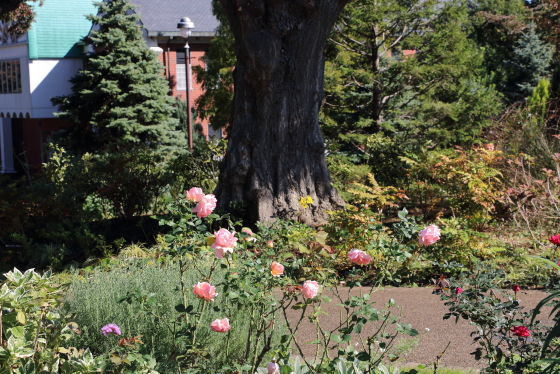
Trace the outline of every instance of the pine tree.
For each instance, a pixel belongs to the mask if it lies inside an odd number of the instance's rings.
[[[326,102],[323,108],[323,132],[332,139],[338,138],[348,150],[344,143],[352,143],[362,147],[372,133],[383,132],[393,137],[401,137],[409,144],[415,140],[421,144],[429,141],[442,145],[467,143],[473,139],[498,109],[499,100],[493,87],[485,87],[480,76],[483,56],[462,29],[467,13],[466,7],[454,1],[429,0],[357,0],[346,7],[331,37],[332,43],[325,73],[326,81]]]
[[[522,99],[527,97],[538,84],[541,79],[546,76],[549,70],[553,52],[552,46],[540,39],[533,24],[526,33],[521,37],[513,51],[512,59],[508,61],[508,65],[512,71],[511,78],[508,83],[509,95],[514,99]]]
[[[178,122],[173,117],[173,100],[169,95],[169,86],[162,73],[162,66],[158,61],[155,52],[151,51],[143,39],[141,29],[138,23],[139,15],[133,12],[135,7],[126,0],[113,0],[107,3],[101,2],[95,3],[99,10],[99,15],[90,15],[86,17],[98,26],[83,40],[88,44],[93,45],[95,52],[88,56],[84,69],[71,79],[72,91],[70,95],[52,98],[53,104],[59,106],[59,118],[73,125],[69,130],[66,144],[67,148],[78,154],[89,152],[96,153],[125,151],[139,146],[154,149],[164,146],[175,146],[184,145],[184,134],[177,130]]]

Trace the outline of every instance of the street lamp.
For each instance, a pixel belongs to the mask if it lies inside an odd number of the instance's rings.
[[[188,133],[189,147],[191,150],[193,147],[193,138],[191,117],[190,102],[190,84],[189,80],[190,64],[190,48],[188,44],[188,38],[191,34],[191,30],[194,29],[194,23],[187,17],[183,17],[177,25],[181,35],[186,41],[185,48],[185,65],[186,87],[186,107],[187,113],[186,113]]]

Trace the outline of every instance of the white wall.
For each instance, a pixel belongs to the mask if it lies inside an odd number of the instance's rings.
[[[32,118],[53,118],[57,108],[51,105],[50,97],[65,95],[71,93],[71,85],[69,81],[78,71],[83,68],[83,59],[73,58],[75,59],[41,59],[29,61],[30,89],[31,94]]]
[[[24,117],[28,114],[31,115],[31,96],[28,88],[30,84],[28,64],[28,58],[27,43],[20,43],[18,44],[9,44],[0,46],[0,60],[11,59],[19,59],[21,68],[22,89],[22,93],[12,94],[0,94],[0,113],[13,115],[14,112],[19,117],[20,112]]]

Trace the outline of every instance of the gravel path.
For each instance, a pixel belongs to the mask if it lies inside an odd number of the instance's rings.
[[[483,364],[475,360],[471,354],[478,346],[473,344],[470,335],[475,329],[468,321],[461,319],[456,324],[454,318],[443,320],[443,315],[448,311],[438,295],[432,294],[433,288],[401,288],[387,287],[374,293],[371,300],[376,302],[377,309],[384,309],[384,304],[392,298],[402,309],[402,316],[401,323],[409,323],[423,335],[418,345],[408,354],[397,361],[397,367],[412,363],[432,366],[436,358],[445,348],[450,341],[450,345],[440,361],[440,366],[470,369],[482,368]],[[323,303],[322,309],[328,314],[320,316],[321,324],[327,329],[334,329],[339,320],[339,308],[336,299],[329,303]],[[522,291],[517,294],[522,304],[528,310],[532,308],[545,297],[546,293],[539,291]],[[314,327],[305,317],[301,324],[298,334],[299,341],[311,342],[317,339]],[[304,356],[311,357],[315,352],[315,345],[304,345]],[[295,321],[299,318],[301,311],[291,310],[289,316],[291,321]],[[347,296],[348,288],[340,288],[341,294]],[[373,331],[373,327],[365,328],[365,336]],[[361,290],[353,289],[351,295],[359,295]],[[325,295],[332,296],[332,292],[324,291]],[[369,292],[369,288],[362,291]]]

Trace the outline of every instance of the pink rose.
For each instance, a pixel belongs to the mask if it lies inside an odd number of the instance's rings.
[[[209,195],[205,195],[198,203],[194,209],[192,211],[193,213],[197,213],[197,215],[200,219],[206,217],[212,213],[216,206],[217,200],[214,195],[210,194]]]
[[[366,265],[370,263],[372,259],[367,253],[358,249],[354,248],[348,254],[348,256],[351,262],[357,264],[362,265]]]
[[[270,268],[272,276],[276,277],[280,277],[284,272],[284,266],[281,264],[277,262],[272,262]]]
[[[455,293],[458,295],[462,293],[463,291],[464,290],[460,287],[458,287],[455,289]]]
[[[218,258],[222,258],[227,253],[233,253],[233,248],[237,245],[236,243],[238,239],[235,236],[235,232],[230,232],[227,230],[222,228],[217,232],[214,233],[215,238],[215,242],[210,246],[215,249],[215,254]]]
[[[523,326],[515,326],[510,330],[513,334],[518,336],[521,337],[526,337],[530,336],[531,331],[529,331],[527,327]]]
[[[205,299],[207,301],[214,301],[214,299],[213,298],[217,296],[216,289],[215,287],[206,282],[200,283],[200,282],[193,286],[193,291],[194,293],[197,297]]]
[[[306,280],[303,285],[302,289],[302,293],[305,298],[313,298],[317,295],[319,287],[319,286],[318,282],[314,281]]]
[[[229,324],[229,318],[225,318],[221,320],[217,319],[210,324],[212,330],[216,332],[219,332],[224,333],[230,330],[231,328]]]
[[[433,244],[439,240],[440,238],[440,229],[435,225],[431,225],[420,231],[419,236],[419,241],[420,245],[425,246],[427,246]]]
[[[252,236],[254,235],[253,232],[248,228],[243,228],[241,231],[251,236],[252,237],[247,237],[243,239],[246,241],[251,241],[255,242],[256,240],[257,239]]]
[[[203,193],[202,189],[197,187],[192,187],[186,194],[186,198],[191,201],[195,202],[199,202],[200,201],[204,198],[205,194]]]
[[[280,374],[280,369],[278,364],[274,362],[270,362],[267,366],[268,374]]]
[[[519,292],[521,290],[519,285],[516,284],[512,286],[512,290],[515,292]]]

